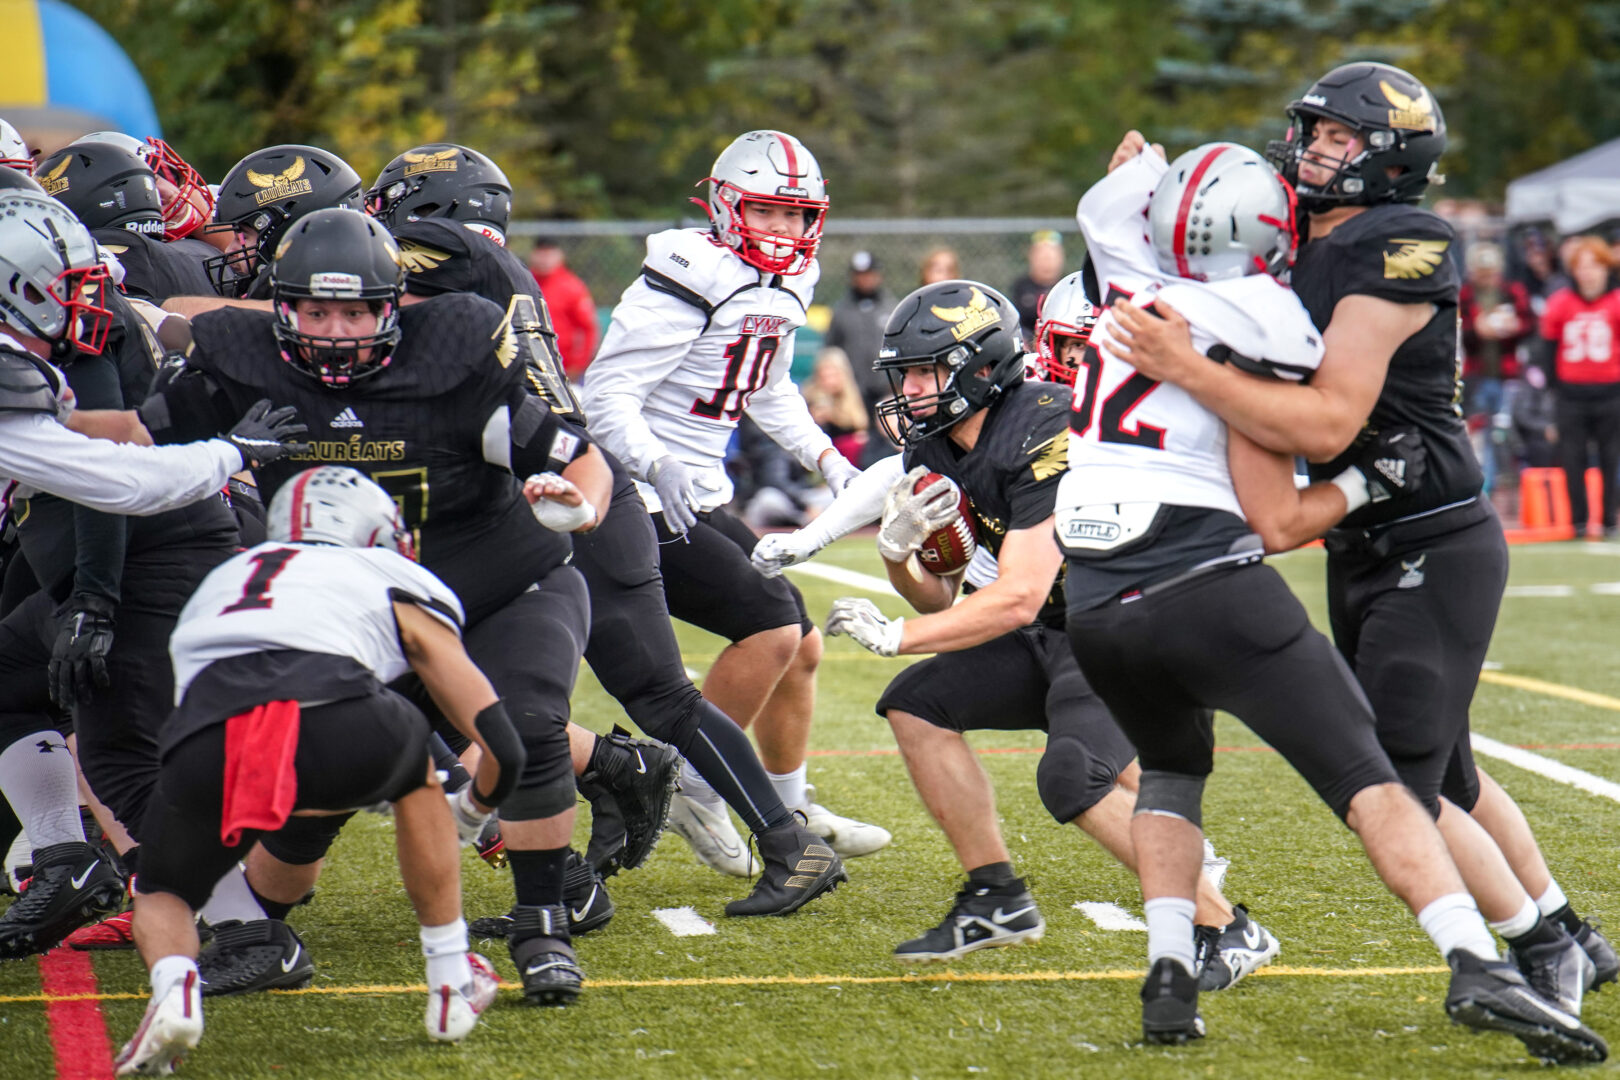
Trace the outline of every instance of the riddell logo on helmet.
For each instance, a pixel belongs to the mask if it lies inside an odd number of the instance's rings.
[[[361,288],[362,284],[360,277],[354,274],[338,272],[321,272],[310,275],[308,286],[312,294],[316,296],[336,297],[357,294]]]
[[[776,190],[776,195],[786,197],[809,198],[809,190],[803,187],[793,186],[779,186]]]
[[[162,220],[153,221],[135,221],[127,222],[121,227],[126,231],[138,233],[145,235],[160,236],[165,232],[165,226]]]
[[[432,153],[416,153],[408,152],[401,156],[407,164],[404,170],[404,176],[411,176],[425,173],[443,171],[458,171],[459,165],[456,159],[459,150],[454,148]]]
[[[260,173],[250,169],[246,171],[246,179],[260,190],[254,194],[255,204],[261,206],[267,203],[299,195],[312,193],[313,189],[311,182],[302,178],[306,169],[306,161],[299,155],[288,168],[278,173]]]

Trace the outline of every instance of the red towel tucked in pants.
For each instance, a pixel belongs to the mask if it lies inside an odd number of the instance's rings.
[[[295,763],[300,717],[298,701],[273,701],[226,720],[225,761],[221,837],[227,848],[239,845],[244,829],[271,831],[284,825],[295,806],[297,791]]]

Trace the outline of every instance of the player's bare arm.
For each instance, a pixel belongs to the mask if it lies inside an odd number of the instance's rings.
[[[190,318],[211,311],[229,307],[234,307],[266,311],[272,310],[271,301],[242,299],[213,296],[176,296],[166,299],[161,306],[166,311]]]
[[[68,419],[65,424],[69,429],[92,438],[141,445],[154,445],[151,436],[134,410],[76,410]]]
[[[1123,338],[1110,331],[1101,336],[1101,347],[1151,378],[1181,386],[1230,425],[1266,448],[1282,454],[1300,454],[1313,461],[1329,461],[1348,447],[1362,427],[1381,391],[1391,358],[1402,343],[1425,326],[1435,313],[1432,304],[1402,304],[1360,294],[1342,298],[1323,337],[1326,355],[1310,384],[1288,383],[1251,376],[1229,365],[1212,363],[1193,347],[1185,319],[1161,302],[1154,305],[1154,315],[1125,301],[1116,301],[1112,310]]]
[[[954,603],[963,574],[935,575],[921,568],[915,557],[909,557],[901,563],[885,559],[884,564],[891,584],[915,610],[924,614],[947,610]]]
[[[1064,558],[1055,540],[1053,516],[1035,526],[1007,532],[998,557],[1000,573],[995,581],[970,594],[949,608],[906,620],[898,653],[903,654],[950,652],[971,648],[1034,622],[1051,592]]]
[[[1268,554],[1288,551],[1323,534],[1348,513],[1348,499],[1339,487],[1331,483],[1317,483],[1300,490],[1295,484],[1293,459],[1289,455],[1272,452],[1260,446],[1240,432],[1228,429],[1228,462],[1235,490],[1247,522],[1262,539]]]

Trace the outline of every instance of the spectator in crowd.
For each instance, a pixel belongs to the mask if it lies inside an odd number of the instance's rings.
[[[1024,341],[1032,343],[1040,302],[1048,290],[1062,277],[1064,270],[1064,255],[1060,233],[1052,230],[1042,230],[1033,234],[1027,253],[1027,272],[1012,285],[1009,295],[1019,314]]]
[[[938,247],[927,253],[921,263],[919,271],[919,285],[926,285],[945,280],[953,280],[961,278],[961,269],[957,254],[949,247]]]
[[[1555,264],[1552,243],[1544,232],[1534,228],[1523,231],[1519,241],[1522,267],[1518,279],[1529,295],[1532,312],[1539,318],[1545,306],[1546,298],[1571,283]]]
[[[1609,245],[1597,236],[1575,238],[1561,247],[1574,285],[1550,296],[1542,317],[1543,358],[1551,356],[1548,382],[1556,389],[1558,442],[1577,537],[1585,533],[1589,515],[1585,475],[1594,447],[1602,480],[1601,521],[1605,537],[1616,536],[1617,513],[1616,476],[1620,469],[1620,292],[1611,288],[1613,261]]]
[[[579,381],[594,355],[600,331],[596,308],[586,284],[566,265],[566,256],[556,241],[543,238],[536,241],[529,257],[529,268],[550,311],[566,373],[570,381]]]
[[[895,298],[886,290],[879,261],[868,251],[857,251],[850,261],[850,289],[835,303],[824,344],[843,350],[846,366],[852,366],[860,396],[865,406],[868,432],[879,430],[875,422],[877,403],[893,395],[888,379],[874,368],[886,321],[895,304]],[[880,434],[869,441],[868,452],[892,452],[892,445]],[[869,463],[845,453],[850,460],[864,465]]]
[[[867,407],[845,349],[830,345],[821,349],[816,358],[811,377],[802,389],[813,420],[832,438],[834,447],[850,461],[860,461],[871,425]]]
[[[1460,289],[1459,306],[1464,364],[1464,407],[1471,431],[1484,436],[1480,456],[1484,473],[1484,488],[1488,493],[1493,488],[1498,465],[1498,447],[1506,443],[1510,414],[1508,398],[1520,387],[1518,347],[1534,326],[1528,292],[1518,283],[1505,281],[1503,249],[1497,244],[1479,240],[1468,248],[1466,259],[1467,279]]]

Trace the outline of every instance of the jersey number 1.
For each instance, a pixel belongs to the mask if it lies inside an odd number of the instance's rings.
[[[729,345],[723,354],[728,361],[722,383],[711,398],[694,400],[690,413],[713,420],[724,418],[735,420],[740,418],[751,396],[762,387],[771,361],[779,346],[780,339],[775,336],[758,336],[745,334]],[[749,359],[751,352],[753,360],[745,383],[740,380],[743,368]],[[736,403],[727,406],[734,394]]]
[[[274,600],[268,595],[271,584],[298,552],[294,549],[281,548],[256,553],[249,560],[257,565],[244,586],[242,596],[223,609],[221,614],[243,611],[270,609]]]

